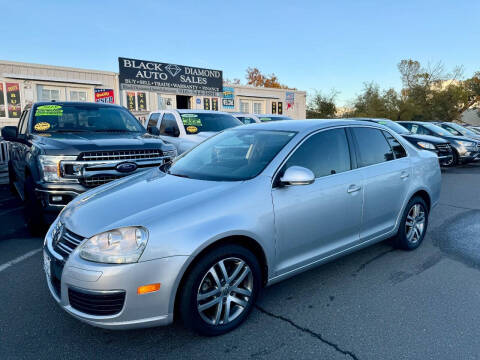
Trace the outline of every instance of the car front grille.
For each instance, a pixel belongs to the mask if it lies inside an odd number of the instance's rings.
[[[93,176],[87,177],[80,179],[80,183],[82,184],[86,187],[91,188],[101,185],[105,184],[114,180],[121,178],[123,176],[111,175],[95,175]]]
[[[85,314],[101,316],[105,316],[118,314],[123,308],[125,300],[125,291],[107,291],[103,292],[89,291],[76,288],[68,288],[69,303],[73,308]]]
[[[80,236],[66,229],[65,229],[62,236],[57,242],[53,244],[53,249],[65,259],[67,259],[71,252],[73,252],[84,239]]]
[[[86,161],[113,161],[118,160],[133,161],[143,159],[153,159],[162,157],[162,151],[159,149],[148,149],[144,150],[131,150],[109,151],[89,152],[85,152],[80,154],[79,160]]]
[[[438,151],[443,152],[451,152],[451,148],[450,144],[446,143],[444,144],[437,144],[436,147]]]

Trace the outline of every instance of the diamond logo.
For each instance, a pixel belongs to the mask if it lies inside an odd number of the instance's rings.
[[[181,70],[181,68],[179,66],[171,64],[170,64],[165,67],[165,69],[172,75],[170,76],[175,77]]]

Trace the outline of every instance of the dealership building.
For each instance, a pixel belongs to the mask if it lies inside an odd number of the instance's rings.
[[[297,119],[306,118],[306,92],[295,90],[257,87],[223,83],[223,71],[134,59],[119,58],[119,72],[92,70],[6,61],[0,60],[0,127],[17,124],[22,110],[26,105],[39,101],[91,101],[121,104],[131,111],[143,122],[150,111],[168,109],[183,108],[266,114],[281,114]]]

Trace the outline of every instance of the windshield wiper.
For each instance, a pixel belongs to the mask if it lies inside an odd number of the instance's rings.
[[[168,169],[167,174],[180,177],[186,178],[190,178],[190,176],[183,174],[178,174],[170,172],[170,169],[169,171]]]
[[[54,131],[53,132],[65,133],[72,132],[72,133],[77,132],[88,132],[88,130],[76,129],[57,129]]]

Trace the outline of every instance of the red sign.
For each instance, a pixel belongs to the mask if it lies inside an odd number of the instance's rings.
[[[110,103],[114,104],[114,90],[112,89],[94,89],[95,95],[95,102]]]

